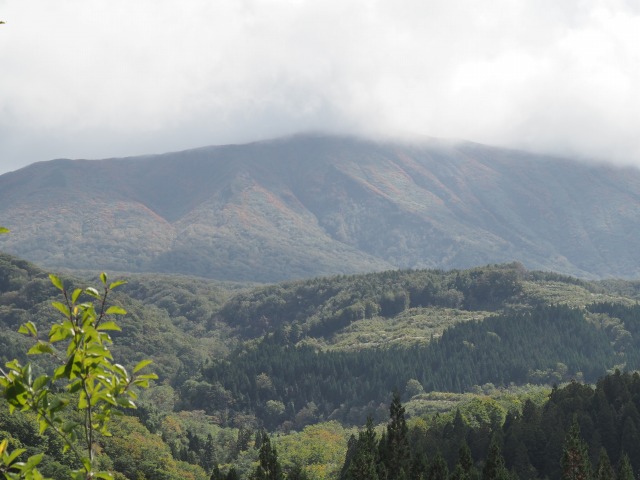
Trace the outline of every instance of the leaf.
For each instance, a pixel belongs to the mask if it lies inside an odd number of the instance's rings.
[[[16,406],[20,405],[21,407],[24,403],[22,396],[27,390],[21,382],[15,382],[10,386],[6,388],[4,393],[6,398],[12,405]]]
[[[102,272],[100,275],[100,279],[103,284],[106,285],[107,283],[107,276],[105,272]]]
[[[5,234],[10,232],[10,230],[4,227],[0,227],[0,234]]]
[[[83,392],[81,392],[79,398],[77,406],[78,409],[84,409],[88,408],[89,405],[86,394]]]
[[[50,332],[49,341],[50,343],[54,343],[65,339],[72,335],[73,335],[73,326],[69,321],[65,321],[62,325],[57,324],[52,327]]]
[[[101,297],[99,293],[96,289],[92,287],[89,287],[85,289],[85,293],[95,298],[100,299],[101,299]]]
[[[71,378],[75,356],[70,356],[66,364],[57,368],[54,373],[54,380],[61,378]]]
[[[72,421],[66,421],[62,426],[61,428],[62,432],[67,433],[72,432],[76,427],[79,423]]]
[[[52,284],[61,291],[64,291],[64,287],[62,282],[60,279],[60,278],[53,274],[49,274],[49,278],[50,278]]]
[[[5,460],[4,458],[5,465],[10,465],[14,462],[17,457],[26,451],[26,449],[15,449]]]
[[[102,471],[98,472],[95,472],[94,474],[94,478],[106,480],[113,480],[113,476],[108,472]]]
[[[128,283],[124,280],[117,280],[119,281],[112,282],[109,286],[109,290],[111,290],[117,287]]]
[[[152,360],[150,360],[146,359],[148,360],[143,360],[141,361],[134,367],[133,372],[134,374],[150,364],[153,363]]]
[[[37,329],[34,323],[30,321],[19,327],[18,332],[27,335],[31,335],[35,337],[37,337]]]
[[[113,367],[114,372],[117,374],[118,374],[123,378],[128,378],[128,375],[126,370],[122,365],[118,364],[114,364]]]
[[[136,409],[137,407],[135,403],[130,399],[125,397],[118,397],[117,400],[118,405],[123,406],[121,407],[127,408]]]
[[[78,379],[72,383],[67,387],[69,392],[71,393],[75,393],[79,391],[82,387],[82,383],[81,379]]]
[[[48,424],[46,420],[42,419],[39,422],[39,434],[42,436],[45,432],[48,427]]]
[[[71,297],[72,303],[76,303],[79,297],[82,292],[82,289],[75,289]]]
[[[47,375],[43,375],[36,378],[36,379],[33,384],[34,391],[35,390],[39,390],[48,383],[50,379]]]
[[[127,311],[121,307],[115,306],[111,306],[106,310],[106,314],[109,315],[124,315],[128,312]]]
[[[40,453],[41,454],[34,455],[28,458],[27,463],[26,461],[25,469],[30,470],[34,468],[40,463],[42,459],[44,454]]]
[[[99,331],[106,330],[110,330],[121,331],[121,329],[115,322],[109,321],[111,322],[106,322],[98,326],[97,329]]]
[[[99,399],[104,401],[115,406],[119,404],[122,397],[118,397],[117,401],[117,403],[112,394],[104,393],[106,394],[100,394]],[[92,404],[96,404],[93,402],[93,398],[92,400]]]
[[[54,398],[51,403],[49,410],[54,413],[61,410],[62,409],[69,403],[69,400],[63,400],[58,398]]]
[[[87,472],[90,472],[92,468],[90,459],[86,457],[83,457],[81,460]]]
[[[2,456],[6,450],[8,445],[8,439],[5,439],[0,442],[0,456]]]
[[[39,341],[38,343],[31,347],[27,353],[29,355],[34,355],[46,353],[53,353],[54,351],[50,344],[47,343],[42,341]]]
[[[70,311],[67,305],[64,304],[60,302],[55,301],[51,303],[52,306],[62,313],[66,317],[70,317],[71,312]]]

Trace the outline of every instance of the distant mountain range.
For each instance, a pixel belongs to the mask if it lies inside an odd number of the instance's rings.
[[[167,154],[93,161],[64,159],[42,162],[0,176],[0,224],[11,228],[11,234],[0,238],[0,249],[48,267],[187,273],[221,279],[267,281],[398,268],[463,268],[482,264],[519,261],[529,268],[550,270],[582,277],[640,277],[640,170],[592,164],[463,142],[428,141],[420,144],[376,142],[351,137],[302,135],[243,145],[214,146]]]

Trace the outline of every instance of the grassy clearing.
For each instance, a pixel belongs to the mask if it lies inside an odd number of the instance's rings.
[[[410,308],[391,319],[380,317],[357,321],[337,333],[327,341],[326,348],[336,350],[357,350],[367,348],[371,348],[395,346],[410,346],[429,343],[432,339],[440,336],[444,330],[456,324],[473,320],[480,321],[487,317],[491,313],[476,311],[466,311],[454,309],[435,307],[428,308]]]

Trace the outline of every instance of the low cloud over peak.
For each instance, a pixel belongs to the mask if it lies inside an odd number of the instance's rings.
[[[164,151],[216,143],[242,142],[308,130],[404,137],[428,135],[455,138],[631,164],[640,164],[640,38],[640,12],[635,2],[594,0],[568,2],[504,0],[481,4],[470,0],[400,1],[207,1],[141,0],[136,2],[87,0],[61,3],[1,1],[0,8],[5,25],[0,26],[0,172],[31,162],[56,157],[100,157]]]

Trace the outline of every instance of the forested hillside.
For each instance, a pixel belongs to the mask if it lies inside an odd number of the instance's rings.
[[[400,268],[465,268],[488,263],[519,261],[531,269],[553,270],[586,278],[637,277],[640,272],[640,256],[633,240],[640,227],[640,170],[592,164],[465,142],[427,141],[420,143],[376,142],[354,137],[302,135],[243,145],[216,146],[165,154],[95,161],[60,159],[36,164],[0,176],[0,219],[13,233],[0,239],[0,249],[52,268],[75,268],[192,274],[216,279],[267,282]]]
[[[595,387],[573,382],[562,388],[553,388],[547,400],[541,406],[528,399],[519,407],[506,412],[498,407],[489,415],[479,421],[471,412],[458,409],[441,418],[436,417],[426,422],[415,421],[407,423],[404,417],[404,409],[396,396],[390,407],[390,420],[381,435],[370,425],[350,442],[345,464],[340,479],[357,480],[390,478],[433,479],[437,480],[478,478],[489,479],[524,479],[547,478],[552,480],[580,478],[631,480],[640,468],[640,415],[640,376],[616,373],[600,379]]]
[[[301,465],[312,478],[338,478],[350,433],[371,415],[375,423],[386,422],[391,391],[397,391],[415,420],[457,407],[469,413],[480,400],[482,408],[464,421],[475,428],[487,418],[499,419],[518,410],[527,397],[541,405],[540,389],[573,380],[592,383],[617,368],[630,371],[640,367],[640,312],[638,283],[619,281],[588,282],[551,273],[530,272],[517,263],[464,270],[411,270],[322,278],[263,286],[222,283],[188,277],[134,275],[110,301],[130,311],[122,320],[123,332],[114,332],[113,354],[124,366],[152,357],[160,380],[144,395],[134,417],[125,417],[114,427],[128,439],[133,435],[158,454],[146,467],[147,478],[156,478],[153,465],[162,458],[172,459],[175,479],[189,465],[199,465],[195,478],[210,474],[218,463],[226,476],[232,464],[244,476],[256,466],[262,428],[281,436],[281,457],[288,472]],[[29,342],[15,332],[20,324],[30,320],[45,328],[53,317],[50,302],[58,295],[41,268],[5,254],[0,257],[0,356],[23,358]],[[116,459],[121,447],[105,443],[105,451],[117,469],[132,479],[142,466],[130,457]],[[541,475],[555,476],[554,466],[543,466],[529,453],[529,460],[510,460],[521,476],[534,469]],[[303,454],[300,442],[308,442],[312,450],[322,437],[332,438],[336,449],[317,458],[309,451]],[[487,448],[470,446],[477,466],[482,464]],[[47,445],[55,440],[33,436],[21,441],[29,445]],[[3,419],[0,429],[22,439],[17,433],[12,420]],[[487,394],[501,396],[508,391],[514,392],[497,403],[482,403]],[[50,469],[65,467],[65,458],[52,457]],[[85,284],[87,279],[64,277],[69,286]],[[451,451],[443,452],[450,469],[455,467]],[[488,443],[487,429],[466,436],[480,435]],[[629,389],[635,392],[635,381],[626,377]],[[48,369],[47,363],[37,362],[35,368]],[[583,433],[594,434],[582,422]],[[571,421],[562,419],[563,430]],[[438,440],[419,440],[424,445]],[[146,444],[153,438],[157,446]]]
[[[211,324],[211,318],[236,286],[229,285],[229,290],[205,280],[183,279],[176,277],[170,282],[160,277],[129,277],[128,289],[114,294],[113,301],[127,309],[128,313],[122,322],[126,334],[113,333],[116,340],[115,353],[130,365],[148,356],[156,362],[156,370],[163,380],[174,380],[179,372],[194,371],[207,357],[224,355],[227,350],[225,325]],[[25,359],[26,339],[16,331],[21,324],[30,321],[42,326],[43,332],[51,323],[55,311],[51,305],[58,293],[43,270],[27,262],[0,253],[0,355],[3,361],[13,358]],[[69,277],[63,277],[71,285],[82,285],[87,281]]]

